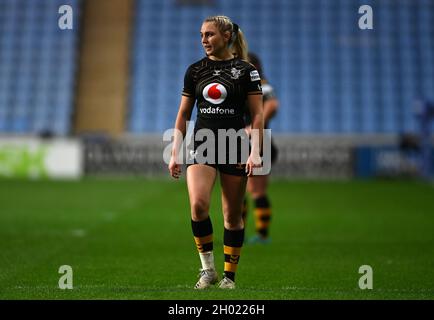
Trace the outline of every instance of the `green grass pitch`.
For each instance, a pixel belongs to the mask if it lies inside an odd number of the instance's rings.
[[[78,182],[28,181],[0,180],[0,299],[242,299],[434,299],[434,188],[430,184],[408,181],[384,181],[318,182],[272,180],[269,191],[273,207],[271,231],[272,243],[268,245],[244,245],[237,274],[237,289],[232,291],[213,289],[199,292],[192,289],[200,264],[191,233],[189,209],[185,180],[176,181],[167,179],[106,179],[88,178]],[[220,275],[223,271],[223,231],[219,186],[217,182],[210,211],[214,228],[216,266]],[[73,269],[73,290],[61,290],[58,286],[61,265],[70,265]],[[361,290],[358,285],[361,276],[358,272],[361,265],[370,265],[373,269],[373,290]],[[253,217],[250,213],[246,237],[253,236]]]

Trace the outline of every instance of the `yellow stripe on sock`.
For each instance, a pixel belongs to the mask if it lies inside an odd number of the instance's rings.
[[[270,220],[266,221],[262,221],[262,219],[260,218],[267,217],[271,217],[271,209],[267,208],[257,208],[254,210],[255,218],[255,223],[256,229],[261,229],[268,228],[269,224],[270,224]]]
[[[210,234],[210,235],[202,237],[194,237],[194,238],[196,245],[201,245],[209,243],[213,241],[213,234]]]
[[[224,265],[224,271],[227,272],[233,272],[235,273],[237,269],[238,264],[228,263],[230,262],[225,262]]]
[[[255,216],[256,218],[265,217],[271,216],[271,209],[269,208],[255,208],[254,210]]]
[[[241,247],[234,247],[226,246],[225,244],[224,249],[224,254],[231,255],[238,255],[238,257],[241,253]]]

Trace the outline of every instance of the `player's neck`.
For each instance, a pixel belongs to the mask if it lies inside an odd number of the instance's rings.
[[[234,58],[234,56],[230,51],[226,51],[221,54],[210,55],[207,57],[211,60],[216,61],[221,61],[230,60]]]

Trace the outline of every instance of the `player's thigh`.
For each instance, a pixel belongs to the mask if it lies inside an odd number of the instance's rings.
[[[216,169],[211,166],[200,164],[189,165],[186,172],[187,183],[190,202],[192,205],[199,202],[209,204],[213,187],[215,182],[216,176]]]

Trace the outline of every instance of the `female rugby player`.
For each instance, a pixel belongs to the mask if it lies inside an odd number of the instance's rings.
[[[181,169],[178,150],[186,133],[186,122],[190,119],[193,107],[197,101],[198,112],[194,130],[195,135],[200,129],[208,129],[216,134],[214,156],[215,161],[202,162],[197,160],[197,153],[202,142],[194,142],[194,151],[190,154],[193,159],[193,164],[187,166],[186,176],[191,212],[191,222],[193,234],[202,266],[195,289],[205,289],[218,282],[218,275],[214,266],[213,245],[213,230],[209,212],[211,195],[218,171],[220,178],[224,225],[224,275],[217,287],[225,289],[235,289],[235,276],[244,240],[244,225],[242,217],[242,206],[246,188],[247,177],[252,175],[253,169],[261,166],[260,152],[263,132],[262,93],[259,73],[247,60],[247,45],[241,29],[226,16],[212,16],[203,21],[200,32],[201,41],[206,57],[188,67],[184,80],[184,86],[178,113],[174,127],[182,133],[182,137],[175,135],[171,158],[168,168],[172,177],[179,178]],[[232,129],[244,131],[245,126],[244,117],[246,103],[251,114],[251,127],[259,133],[251,142],[252,146],[243,163],[221,163],[217,161],[219,151],[217,129]],[[226,161],[235,151],[238,160],[241,152],[226,148]]]

